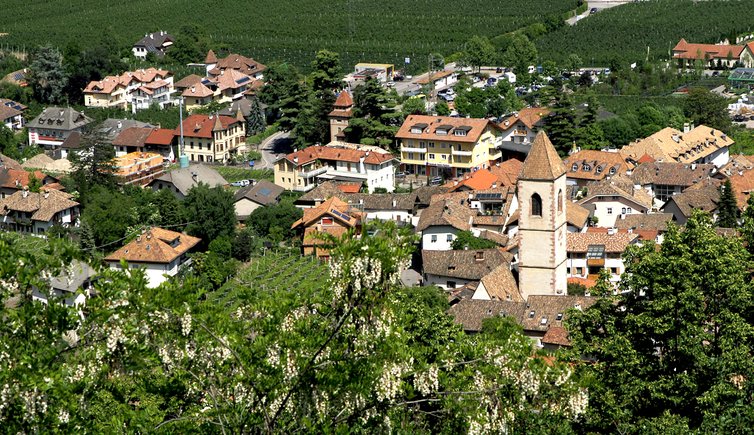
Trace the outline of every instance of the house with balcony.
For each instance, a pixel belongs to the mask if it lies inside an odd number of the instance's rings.
[[[26,106],[12,100],[0,98],[0,124],[2,124],[13,131],[19,131],[24,127],[25,121],[22,113],[28,108]]]
[[[501,131],[497,125],[486,119],[460,118],[419,115],[409,115],[395,136],[400,145],[400,159],[403,170],[409,173],[431,177],[455,178],[474,171],[490,167],[490,163],[500,159],[501,154],[497,147],[500,143]]]
[[[194,162],[226,162],[233,156],[245,151],[246,123],[242,116],[232,117],[221,115],[207,115],[193,114],[183,120],[183,132],[184,142],[182,151]],[[174,131],[174,136],[180,136],[181,130],[179,125]]]
[[[622,256],[628,246],[639,242],[640,238],[639,234],[627,231],[623,232],[612,229],[606,232],[600,232],[566,233],[567,257],[566,270],[568,278],[577,278],[596,279],[601,269],[607,269],[610,273],[610,280],[614,285],[619,281],[621,274],[625,271],[625,267]]]
[[[193,236],[160,228],[154,227],[145,231],[135,239],[106,257],[104,260],[110,269],[122,269],[121,262],[125,262],[127,267],[132,269],[139,268],[143,269],[148,282],[148,287],[153,288],[157,287],[169,278],[178,274],[181,269],[190,266],[191,262],[189,255],[202,239]]]
[[[93,120],[87,116],[69,107],[64,108],[56,107],[48,107],[39,115],[27,124],[29,139],[29,144],[36,144],[50,150],[57,150],[70,135],[75,132],[80,134]]]
[[[134,71],[129,71],[117,76],[107,76],[101,80],[90,82],[84,90],[85,106],[90,107],[112,107],[135,111],[148,108],[153,104],[157,104],[162,108],[173,104],[171,95],[174,91],[173,84],[173,77],[170,71],[150,67]]]
[[[361,232],[363,221],[363,214],[359,210],[336,197],[332,197],[318,206],[304,210],[302,218],[292,224],[292,229],[296,230],[302,239],[302,249],[303,255],[313,255],[322,260],[329,260],[329,251],[323,247],[327,242],[319,236],[323,234],[339,237],[352,230],[358,236]]]
[[[549,108],[536,107],[532,108],[525,108],[503,120],[498,125],[503,132],[499,148],[502,151],[504,158],[517,158],[523,161],[528,153],[534,139],[544,123],[544,119],[550,112]]]
[[[370,194],[377,188],[384,188],[388,193],[395,190],[395,169],[396,159],[388,152],[378,147],[353,144],[341,142],[334,142],[324,146],[312,146],[289,154],[275,162],[274,173],[276,184],[288,190],[301,191],[309,191],[325,180],[330,180],[364,184]]]
[[[78,226],[79,208],[79,203],[71,199],[72,195],[53,189],[43,189],[39,192],[30,192],[27,188],[16,192],[0,200],[0,221],[3,229],[11,231],[44,237],[45,233],[54,225],[61,225],[65,227]]]

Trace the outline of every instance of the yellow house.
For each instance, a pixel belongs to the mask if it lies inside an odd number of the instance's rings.
[[[497,125],[486,119],[462,118],[416,115],[411,115],[404,122],[396,136],[400,144],[402,169],[413,174],[430,176],[457,177],[476,170],[490,167],[490,162],[501,158],[501,152],[497,149],[503,131]]]
[[[113,76],[108,76],[101,80],[90,82],[84,90],[85,102],[85,106],[90,107],[113,107],[127,109],[126,90],[126,86],[120,81],[119,77]]]

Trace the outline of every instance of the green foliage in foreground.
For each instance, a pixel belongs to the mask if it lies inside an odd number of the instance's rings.
[[[470,231],[460,231],[452,242],[451,246],[453,250],[460,250],[469,249],[473,250],[478,249],[492,249],[497,247],[498,245],[493,241],[474,236]]]
[[[616,433],[747,433],[754,424],[754,409],[751,405],[754,384],[751,375],[754,371],[754,305],[749,256],[738,238],[717,235],[710,217],[697,212],[682,229],[672,225],[659,249],[652,243],[630,248],[625,257],[627,267],[621,287],[624,293],[602,299],[596,305],[571,317],[569,327],[574,345],[574,356],[589,355],[596,363],[578,366],[584,377],[593,380],[590,406],[582,432]]]
[[[56,303],[42,304],[31,300],[32,286],[48,294],[43,277],[56,274],[76,253],[51,244],[54,254],[46,259],[25,254],[13,241],[0,236],[0,308],[4,320],[0,325],[0,419],[6,432],[52,431],[110,433],[114,431],[200,433],[387,432],[393,429],[410,432],[572,432],[571,422],[584,412],[588,393],[577,384],[567,366],[533,355],[531,343],[511,320],[499,318],[487,322],[481,335],[466,336],[446,313],[445,297],[432,288],[406,290],[397,286],[399,268],[406,266],[415,237],[386,226],[376,236],[353,240],[346,237],[333,246],[328,277],[323,267],[309,261],[294,261],[284,268],[269,262],[249,281],[234,282],[232,293],[217,297],[207,293],[200,280],[187,276],[150,290],[140,270],[106,271],[96,285],[97,297],[90,298],[82,311]],[[306,267],[312,275],[305,285],[261,286],[265,279],[297,273],[291,267]]]

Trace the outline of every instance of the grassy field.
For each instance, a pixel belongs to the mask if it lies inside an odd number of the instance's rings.
[[[222,175],[228,182],[232,182],[241,180],[250,179],[260,180],[264,179],[270,181],[274,181],[274,174],[272,170],[268,169],[264,169],[258,170],[232,166],[213,166],[212,168]]]
[[[544,59],[562,60],[572,53],[578,54],[587,65],[607,66],[613,58],[627,64],[643,60],[649,55],[650,59],[667,59],[672,48],[682,37],[690,42],[713,43],[751,30],[751,23],[754,19],[754,8],[751,0],[713,0],[703,1],[679,0],[647,0],[611,8],[585,18],[573,26],[567,26],[545,36],[537,42],[540,54]]]
[[[133,0],[129,1],[97,0],[4,0],[0,17],[0,33],[7,33],[0,41],[0,46],[29,47],[50,42],[62,48],[72,41],[83,47],[99,44],[103,38],[112,39],[120,46],[129,47],[146,33],[162,29],[176,34],[187,24],[195,25],[207,34],[215,48],[227,47],[267,63],[279,60],[290,61],[304,68],[308,67],[317,49],[328,49],[341,53],[344,67],[349,70],[354,63],[362,61],[403,64],[404,58],[410,57],[412,66],[426,68],[428,53],[435,52],[447,55],[460,50],[472,35],[494,36],[511,31],[554,15],[560,16],[577,7],[578,0],[510,0],[506,2],[433,0],[306,0],[227,0],[220,2],[208,2],[196,0]]]

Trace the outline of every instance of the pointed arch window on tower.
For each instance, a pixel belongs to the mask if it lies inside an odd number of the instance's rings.
[[[540,196],[536,193],[531,196],[531,215],[534,216],[542,216],[542,200]]]
[[[557,200],[558,204],[558,211],[562,213],[565,201],[565,200],[562,189],[561,188],[558,192]]]

